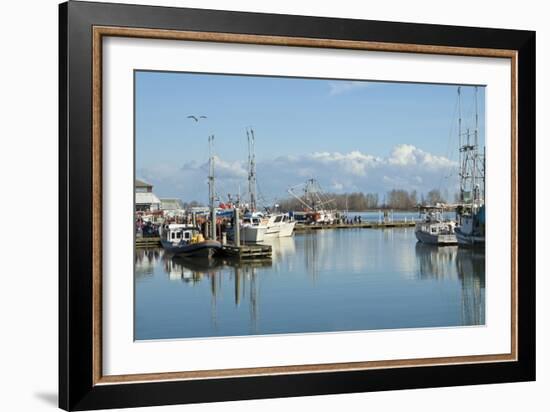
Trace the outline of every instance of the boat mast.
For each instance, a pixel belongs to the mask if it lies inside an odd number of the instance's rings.
[[[458,112],[459,116],[458,121],[458,129],[459,145],[459,149],[463,148],[462,147],[462,134],[461,127],[462,123],[461,110],[461,87],[459,86],[457,91],[458,95]]]
[[[479,87],[475,86],[475,144],[477,148],[478,142],[478,88]]]
[[[471,190],[470,188],[471,196],[471,201],[472,205],[475,205],[476,201],[476,154],[475,143],[474,145],[470,144],[470,129],[466,129],[468,130],[468,145],[469,149],[471,152],[471,166],[472,170],[471,175]]]
[[[483,202],[485,202],[485,193],[486,175],[486,148],[484,145],[483,150],[483,161],[482,159],[483,167],[482,181],[483,183]]]
[[[465,170],[465,165],[464,150],[462,142],[462,127],[461,95],[461,87],[459,86],[457,90],[458,96],[458,130],[459,152],[459,161],[460,167],[459,171],[460,183],[460,200],[464,203],[465,178],[464,174]]]
[[[473,176],[472,181],[473,201],[474,205],[477,201],[480,194],[476,187],[477,183],[477,172],[478,166],[477,162],[478,154],[477,150],[478,146],[478,117],[477,98],[477,94],[478,90],[476,85],[473,91],[475,91],[474,95],[475,105],[475,127],[474,134],[473,157],[472,161],[473,165],[473,170],[472,174]]]
[[[213,134],[208,137],[209,147],[209,174],[208,178],[209,186],[209,202],[211,218],[210,233],[212,239],[215,240],[216,238],[216,222],[215,199],[215,179],[214,175],[215,169],[215,161],[213,152],[214,136]]]
[[[478,103],[478,88],[479,87],[475,86],[475,148],[474,155],[475,153],[474,173],[476,177],[478,174],[482,181],[483,188],[480,187],[478,191],[478,198],[479,204],[484,203],[485,191],[485,147],[483,150],[483,156],[480,160],[479,147],[478,148],[479,143],[479,126]]]
[[[248,175],[249,191],[250,198],[249,203],[249,207],[251,211],[256,211],[256,180],[255,157],[255,139],[254,132],[252,128],[249,129],[246,129],[247,138],[248,142],[248,161],[249,171]]]
[[[311,204],[311,209],[316,212],[316,204],[313,192],[314,191],[313,186],[314,179],[308,179],[306,183],[304,190],[306,201],[309,201],[310,206]]]
[[[320,185],[315,179],[312,178],[307,180],[304,184],[300,184],[289,188],[287,192],[297,199],[301,204],[305,206],[306,210],[315,211],[320,210],[321,206],[334,201],[334,199],[328,199],[326,195],[324,194]],[[303,186],[303,196],[299,196],[298,194],[294,192],[294,189]]]
[[[478,96],[478,89],[475,85],[475,128],[473,132],[473,141],[471,141],[472,134],[469,127],[466,130],[466,134],[462,135],[461,91],[461,87],[458,87],[459,129],[459,154],[460,172],[459,170],[461,201],[467,203],[474,207],[482,202],[481,189],[477,187],[480,173],[482,167],[484,170],[484,160],[480,159],[478,151],[479,139],[479,133]]]

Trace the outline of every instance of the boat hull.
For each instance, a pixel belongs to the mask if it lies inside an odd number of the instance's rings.
[[[426,244],[437,245],[456,245],[458,241],[456,234],[433,234],[420,230],[416,230],[415,234],[418,240],[419,241]]]
[[[280,228],[279,233],[279,237],[289,237],[293,235],[294,228],[296,223],[295,221],[287,223],[281,225]]]
[[[457,241],[460,246],[475,247],[485,247],[485,236],[478,236],[464,233],[457,229],[455,233],[456,235]]]
[[[189,244],[181,244],[183,243],[175,244],[165,240],[161,240],[161,244],[166,251],[173,254],[177,256],[192,257],[198,257],[209,258],[213,256],[217,251],[221,249],[221,243],[217,241],[212,240],[208,240],[201,242]]]
[[[241,241],[248,243],[258,243],[263,242],[267,229],[267,227],[261,226],[243,226],[240,233]]]
[[[272,226],[268,226],[265,233],[265,237],[288,237],[292,236],[296,222],[294,221],[286,223],[278,224]]]
[[[280,230],[280,226],[276,225],[278,226],[268,226],[266,229],[265,233],[265,237],[278,237],[279,235]]]

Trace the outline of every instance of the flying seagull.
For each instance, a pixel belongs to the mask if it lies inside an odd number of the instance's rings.
[[[194,122],[198,122],[200,118],[201,119],[205,119],[207,118],[206,116],[202,116],[202,115],[198,117],[193,115],[190,115],[186,117],[194,120],[196,121]]]

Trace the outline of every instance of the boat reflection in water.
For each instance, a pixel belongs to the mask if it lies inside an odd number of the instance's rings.
[[[189,284],[195,284],[204,281],[208,281],[212,283],[212,293],[216,296],[216,291],[221,285],[223,280],[221,276],[228,275],[235,280],[235,303],[238,304],[240,300],[237,293],[240,289],[240,279],[244,276],[249,278],[255,276],[255,269],[265,267],[271,267],[272,263],[269,259],[263,260],[245,261],[227,260],[215,258],[213,259],[194,259],[182,257],[177,257],[165,256],[164,263],[165,270],[171,281],[182,281]]]
[[[164,268],[171,281],[182,281],[190,285],[196,285],[202,282],[208,283],[210,287],[211,321],[214,329],[218,331],[218,314],[217,301],[223,299],[222,289],[233,288],[233,298],[235,307],[239,307],[243,298],[248,300],[250,318],[249,323],[251,333],[256,333],[258,320],[259,283],[257,282],[258,268],[270,268],[272,264],[272,259],[245,261],[218,258],[210,259],[201,259],[164,255]]]
[[[287,258],[295,254],[296,250],[295,241],[295,237],[271,237],[273,238],[268,238],[262,243],[272,245],[272,258],[274,262],[279,263],[283,261]]]
[[[485,276],[483,251],[460,249],[455,246],[439,247],[417,244],[413,228],[405,229],[372,230],[368,229],[320,230],[297,234],[293,237],[269,239],[273,248],[271,261],[241,261],[225,259],[175,258],[158,248],[136,252],[135,299],[135,335],[137,340],[148,339],[198,338],[265,334],[308,333],[432,327],[450,327],[480,325],[485,323]]]
[[[415,248],[418,261],[418,274],[421,279],[440,279],[455,280],[460,282],[462,324],[469,325],[480,325],[485,323],[485,256],[483,250],[460,248],[456,246],[449,246],[441,247],[425,244],[418,242]]]
[[[159,248],[153,249],[136,249],[135,254],[135,273],[136,279],[145,278],[149,276],[153,276],[156,267],[161,260],[164,254],[163,250]]]

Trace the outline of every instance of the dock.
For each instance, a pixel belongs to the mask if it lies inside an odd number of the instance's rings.
[[[264,245],[254,244],[237,246],[228,244],[222,246],[221,253],[224,256],[239,259],[270,259],[272,254],[272,245]]]
[[[136,237],[135,240],[135,246],[138,248],[159,247],[161,246],[160,237]]]
[[[374,229],[395,228],[402,228],[415,227],[416,222],[412,220],[408,221],[403,221],[381,222],[367,222],[351,224],[329,224],[307,225],[296,225],[294,229],[294,233],[306,232],[318,230],[339,229],[353,229],[370,228]]]

